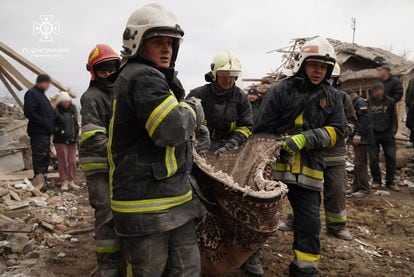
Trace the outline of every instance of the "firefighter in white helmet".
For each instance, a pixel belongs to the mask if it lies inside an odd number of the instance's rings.
[[[174,69],[180,43],[184,33],[173,14],[157,4],[148,4],[134,12],[128,20],[123,36],[123,62],[114,85],[113,113],[109,129],[108,155],[110,167],[110,182],[111,204],[116,230],[121,240],[121,249],[127,260],[129,272],[134,276],[200,276],[200,258],[195,229],[195,218],[201,216],[204,211],[192,188],[193,179],[190,175],[192,167],[192,157],[191,136],[204,119],[203,111],[198,99],[183,100],[184,91]]]
[[[290,266],[290,276],[317,276],[317,264],[320,258],[320,212],[321,192],[323,187],[324,167],[323,159],[321,150],[335,146],[338,140],[342,140],[346,125],[346,121],[340,96],[335,89],[330,86],[328,82],[333,70],[335,62],[335,52],[333,46],[324,38],[318,37],[305,43],[296,58],[291,77],[280,82],[270,88],[263,101],[253,129],[253,133],[270,133],[282,136],[284,140],[275,168],[275,178],[287,184],[289,188],[288,197],[294,213],[294,240],[293,244],[294,258]]]
[[[237,56],[230,51],[225,50],[218,53],[214,58],[209,71],[204,77],[209,84],[193,89],[188,96],[200,99],[205,113],[205,120],[203,124],[208,127],[210,133],[211,143],[211,147],[210,151],[214,151],[218,155],[230,150],[236,149],[243,145],[251,134],[251,130],[253,123],[253,118],[252,109],[246,94],[236,85],[236,80],[240,77],[242,69],[241,64]],[[203,149],[200,151],[205,151],[209,149]]]

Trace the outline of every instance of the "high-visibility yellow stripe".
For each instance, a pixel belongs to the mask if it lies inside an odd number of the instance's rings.
[[[96,246],[95,251],[97,252],[95,253],[106,254],[104,253],[108,254],[115,253],[120,251],[120,246],[118,245],[113,245],[109,246]]]
[[[112,106],[112,115],[109,126],[109,137],[107,147],[107,151],[109,166],[110,166],[109,173],[110,198],[111,197],[112,199],[113,191],[112,193],[113,187],[113,174],[115,170],[115,164],[113,160],[112,151],[113,131],[116,109],[117,100],[114,100]]]
[[[343,223],[347,221],[347,216],[345,215],[346,216],[336,217],[330,216],[326,216],[326,220],[331,223]]]
[[[296,154],[295,152],[294,161],[292,167],[292,173],[300,173],[301,171],[301,154],[302,153],[298,152]]]
[[[296,128],[300,128],[303,127],[303,112],[301,113],[297,116],[295,120],[294,125]]]
[[[126,275],[126,277],[133,277],[132,266],[129,262],[127,262]]]
[[[81,164],[81,167],[82,171],[86,172],[91,171],[102,169],[103,170],[107,170],[108,168],[108,164],[106,163],[84,163],[86,164]]]
[[[172,109],[178,106],[178,102],[174,95],[170,95],[161,102],[151,113],[146,122],[145,127],[151,138],[153,134],[158,126],[164,119],[169,113]]]
[[[207,120],[204,120],[202,124],[206,126],[207,126]]]
[[[251,130],[247,127],[237,127],[235,130],[235,132],[238,132],[242,134],[247,138],[249,138],[251,135]]]
[[[304,166],[302,170],[302,173],[305,175],[313,178],[322,180],[323,178],[323,172],[318,170],[313,169],[306,166]]]
[[[291,169],[291,165],[286,163],[276,163],[275,169],[278,171],[290,171]]]
[[[185,102],[180,102],[179,105],[180,106],[185,108],[189,110],[190,110],[190,111],[193,115],[195,120],[197,119],[197,115],[193,108],[187,103]]]
[[[188,192],[183,195],[179,196],[161,198],[153,199],[135,200],[129,201],[111,200],[111,206],[112,210],[122,213],[136,213],[155,212],[169,209],[170,208],[182,205],[192,200],[192,191],[191,188]]]
[[[235,131],[237,127],[236,122],[237,121],[232,121],[230,125],[230,131]]]
[[[324,127],[328,134],[330,138],[330,147],[332,147],[336,145],[337,137],[336,132],[334,127],[328,126],[326,126]]]
[[[316,262],[320,260],[320,255],[313,254],[302,252],[296,249],[294,249],[294,253],[297,260],[307,261],[310,262]]]
[[[97,133],[101,133],[106,134],[106,131],[101,129],[97,129],[99,130],[93,130],[85,132],[82,133],[79,140],[84,141],[93,136],[97,134]]]
[[[167,177],[169,177],[175,174],[177,170],[177,163],[175,155],[175,147],[167,146],[166,149],[165,159],[165,163],[167,171]]]

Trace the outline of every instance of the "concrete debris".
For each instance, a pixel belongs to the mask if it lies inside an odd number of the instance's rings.
[[[43,251],[49,251],[48,249],[60,245],[66,241],[70,243],[78,243],[79,239],[73,236],[94,230],[92,219],[79,214],[78,201],[86,201],[77,195],[70,192],[61,193],[59,187],[55,185],[56,179],[54,175],[50,174],[48,179],[49,183],[47,192],[43,193],[28,179],[33,175],[33,171],[23,171],[10,174],[0,174],[0,219],[0,275],[15,276],[15,271],[28,270],[38,263]],[[62,258],[67,254],[59,253],[57,257]],[[29,273],[21,276],[30,276]]]
[[[389,191],[379,190],[378,190],[374,192],[374,195],[381,196],[389,196],[391,195]]]
[[[58,253],[57,257],[60,258],[62,258],[66,256],[66,254],[62,252],[60,253]]]

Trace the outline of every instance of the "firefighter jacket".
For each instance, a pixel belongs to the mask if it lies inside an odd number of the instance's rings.
[[[168,70],[159,69],[142,59],[130,60],[119,72],[114,87],[114,100],[112,106],[113,112],[109,130],[108,156],[110,165],[110,182],[111,206],[114,216],[116,231],[121,236],[137,236],[171,230],[184,224],[198,216],[197,202],[190,183],[190,174],[192,167],[192,150],[190,138],[196,127],[196,113],[192,107],[186,103],[181,101],[184,94],[179,82],[173,82],[173,74]]]
[[[213,147],[213,149],[215,144],[219,147],[223,146],[217,144],[228,140],[236,141],[238,147],[242,145],[248,138],[251,134],[251,130],[253,123],[253,116],[251,106],[246,94],[239,88],[235,86],[229,91],[223,91],[217,87],[215,82],[196,88],[190,92],[189,97],[193,97],[201,99],[205,115],[205,119],[204,123],[209,129]]]
[[[361,140],[360,144],[365,145],[372,144],[374,139],[373,128],[372,114],[371,113],[370,107],[367,101],[361,97],[358,97],[353,100],[353,104],[358,120],[358,125],[355,131],[355,135],[361,136]],[[352,138],[349,139],[352,141]]]
[[[81,167],[86,176],[97,173],[108,173],[107,148],[108,137],[107,132],[111,116],[111,106],[112,90],[113,89],[95,85],[97,81],[93,81],[90,86],[81,98],[81,127],[80,145],[79,154]]]
[[[310,85],[303,77],[296,76],[282,81],[270,88],[263,101],[253,131],[255,133],[270,133],[278,135],[291,135],[301,133],[306,137],[306,147],[292,157],[287,152],[282,150],[278,158],[275,175],[276,179],[289,184],[296,184],[308,189],[320,191],[322,187],[324,164],[321,149],[330,147],[334,147],[337,141],[343,138],[346,122],[341,96],[326,81],[318,86]]]
[[[351,98],[343,91],[337,89],[337,93],[341,96],[342,103],[344,108],[345,116],[347,121],[347,125],[345,131],[345,138],[338,140],[334,147],[328,148],[323,149],[322,153],[324,158],[325,166],[332,166],[345,165],[346,159],[346,144],[345,140],[347,136],[351,135],[355,132],[355,128],[358,126],[358,122]]]

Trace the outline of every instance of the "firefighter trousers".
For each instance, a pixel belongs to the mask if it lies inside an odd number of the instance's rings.
[[[345,191],[347,180],[347,176],[346,171],[344,163],[343,165],[327,166],[324,173],[324,195],[323,199],[324,203],[325,215],[326,226],[328,230],[334,232],[338,232],[345,229],[347,218],[346,212],[345,195]]]
[[[98,265],[102,275],[113,276],[118,276],[120,271],[118,270],[121,265],[121,259],[119,239],[115,232],[112,213],[110,205],[109,180],[107,173],[96,173],[86,177],[87,184],[89,195],[89,200],[91,205],[95,210],[95,239],[97,259]],[[117,275],[111,274],[112,272]]]
[[[301,187],[296,184],[288,185],[289,190],[288,195],[289,201],[293,210],[294,218],[294,236],[293,249],[295,258],[290,266],[290,276],[317,276],[317,264],[320,258],[320,232],[321,228],[320,217],[320,210],[321,196],[319,191],[312,190]]]
[[[184,277],[195,277],[200,276],[201,266],[199,249],[197,243],[196,231],[194,221],[191,221],[173,230],[136,237],[121,237],[123,254],[126,256],[127,264],[127,276],[139,277],[144,276],[149,276],[153,277],[166,276],[173,277],[177,276]]]

